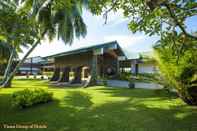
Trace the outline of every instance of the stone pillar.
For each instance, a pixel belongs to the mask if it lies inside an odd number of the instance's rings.
[[[63,67],[63,71],[61,76],[59,80],[59,82],[69,82],[69,76],[70,68],[69,67],[65,67],[64,69]]]
[[[139,65],[137,60],[135,60],[134,63],[135,74],[137,77],[139,70]]]
[[[135,64],[135,75],[137,76],[139,72],[139,64],[137,64],[139,63]]]
[[[86,86],[91,86],[96,85],[97,81],[97,55],[94,55],[92,60],[91,71],[91,77],[88,85]]]
[[[72,84],[81,83],[81,77],[82,73],[81,75],[82,71],[82,67],[78,67],[74,69],[74,78],[72,82],[70,83]]]
[[[50,81],[58,81],[60,77],[60,68],[55,68],[54,73]]]
[[[120,62],[118,58],[117,60],[117,70],[116,71],[118,76],[120,73]]]

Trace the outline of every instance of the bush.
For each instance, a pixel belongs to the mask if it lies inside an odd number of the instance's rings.
[[[158,63],[161,74],[165,83],[165,87],[170,87],[176,89],[177,92],[184,102],[190,105],[197,105],[197,94],[196,96],[197,80],[197,53],[196,43],[195,41],[194,46],[192,42],[188,41],[187,45],[189,45],[186,49],[186,47],[180,49],[182,50],[177,50],[178,46],[174,49],[170,45],[170,43],[161,43],[155,46],[156,59]],[[183,50],[181,53],[179,51]]]
[[[123,72],[119,74],[116,79],[120,80],[124,80],[129,81],[131,78],[132,74],[129,72],[130,73],[126,72]]]
[[[53,94],[43,89],[37,89],[33,90],[27,89],[25,89],[21,91],[14,92],[12,96],[12,105],[15,107],[24,108],[32,106],[38,104],[42,103],[46,103],[53,100],[52,99]]]

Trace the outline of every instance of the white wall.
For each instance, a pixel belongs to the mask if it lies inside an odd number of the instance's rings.
[[[156,73],[158,69],[157,68],[154,64],[139,64],[139,73]]]
[[[147,63],[149,64],[145,63],[141,63],[139,64],[138,65],[138,73],[143,73],[141,74],[146,73],[157,73],[158,71],[158,67],[153,63]],[[131,67],[131,72],[134,73],[135,73],[135,66],[133,63]]]

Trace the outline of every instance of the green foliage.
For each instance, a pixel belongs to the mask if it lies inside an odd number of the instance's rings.
[[[37,89],[33,90],[29,89],[23,89],[25,90],[14,92],[12,95],[12,105],[16,107],[24,108],[32,106],[38,104],[42,103],[46,103],[50,101],[52,101],[53,97],[52,99],[53,94],[43,89]]]
[[[29,17],[28,14],[21,14],[17,12],[18,5],[13,1],[8,0],[7,2],[6,0],[7,5],[2,6],[1,4],[0,9],[0,34],[1,38],[3,37],[2,41],[10,45],[10,47],[17,49],[15,50],[21,52],[21,46],[28,47],[27,45],[31,45],[33,43],[34,39],[36,39],[38,32],[37,30],[38,28],[34,20]]]
[[[125,72],[121,73],[114,79],[123,80],[134,82],[153,82],[160,83],[158,82],[159,78],[158,79],[159,75],[160,74],[154,73],[156,74],[145,73],[141,74],[137,74],[137,77],[136,75],[129,72]]]
[[[35,21],[32,19],[26,14],[19,14],[17,11],[18,5],[17,1],[16,1],[6,0],[8,1],[0,2],[0,58],[1,58],[0,62],[7,62],[13,51],[14,53],[14,57],[12,58],[18,58],[18,52],[22,52],[22,47],[28,48],[27,47],[32,44],[37,37],[38,31],[37,33],[38,28],[36,25]]]
[[[191,46],[189,47],[187,47],[184,52],[178,55],[176,55],[176,53],[172,47],[173,46],[169,43],[161,43],[155,47],[156,57],[156,58],[158,62],[161,73],[166,82],[166,84],[171,86],[171,87],[176,89],[179,93],[179,95],[186,101],[190,101],[187,103],[192,104],[197,104],[197,98],[195,95],[194,99],[192,95],[191,97],[191,92],[188,91],[190,91],[196,88],[197,88],[197,76],[196,78],[197,72],[197,60],[196,58],[197,54],[197,50],[194,43],[193,45],[189,40],[187,44]]]
[[[131,73],[130,72],[126,73],[128,72],[124,72],[120,73],[117,77],[117,79],[121,80],[125,80],[130,81],[131,77]]]
[[[107,14],[111,11],[115,11],[116,12],[117,10],[122,11],[125,17],[129,18],[130,22],[128,26],[131,31],[136,32],[141,31],[151,36],[154,35],[160,35],[166,33],[170,31],[174,31],[176,27],[180,28],[183,33],[188,36],[197,39],[196,35],[194,37],[185,30],[186,27],[185,22],[187,19],[197,14],[197,2],[193,0],[173,0],[169,1],[165,0],[98,0],[91,0],[90,3],[90,7],[92,12],[96,14],[104,14],[105,18],[107,18]]]
[[[23,13],[29,13],[32,17],[36,19],[40,26],[40,30],[42,33],[45,29],[47,35],[50,40],[54,39],[56,37],[59,39],[61,39],[66,43],[72,44],[74,38],[77,37],[77,38],[82,37],[80,36],[85,37],[86,33],[87,33],[86,26],[81,16],[82,14],[82,8],[86,6],[87,3],[86,0],[49,0],[39,0],[41,1],[33,0],[25,0],[27,1],[23,1],[23,5],[18,12]]]

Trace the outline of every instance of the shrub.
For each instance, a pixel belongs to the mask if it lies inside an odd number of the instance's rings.
[[[190,45],[183,48],[182,46],[181,50],[177,50],[178,46],[174,49],[170,45],[170,43],[161,43],[155,46],[156,59],[158,63],[160,69],[161,75],[162,76],[165,83],[164,83],[166,87],[170,87],[176,89],[177,92],[184,102],[185,102],[190,105],[197,105],[197,97],[196,93],[197,83],[197,56],[196,58],[197,54],[196,41],[193,46],[193,42],[187,41],[187,45]],[[179,52],[182,51],[181,53]]]
[[[46,103],[53,100],[52,99],[53,94],[43,89],[37,89],[33,90],[27,89],[25,89],[21,91],[14,92],[12,96],[12,105],[15,107],[24,108],[32,106],[38,104],[42,103]]]
[[[120,80],[124,80],[129,81],[131,79],[131,75],[133,75],[129,72],[123,72],[119,74],[116,79]]]

